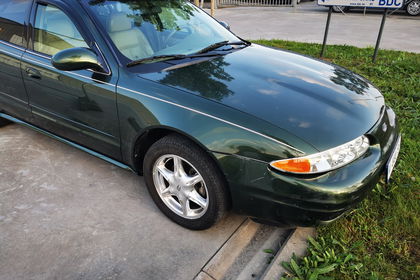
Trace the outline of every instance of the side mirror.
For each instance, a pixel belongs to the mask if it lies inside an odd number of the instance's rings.
[[[219,21],[220,24],[228,30],[230,30],[230,26],[227,22],[223,21]]]
[[[53,66],[59,70],[68,71],[72,71],[88,69],[102,71],[103,69],[99,62],[96,54],[92,50],[85,48],[69,48],[71,49],[66,49],[59,52],[54,55],[51,60]]]

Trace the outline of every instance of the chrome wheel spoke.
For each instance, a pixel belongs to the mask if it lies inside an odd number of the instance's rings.
[[[168,197],[172,196],[172,194],[171,187],[167,187],[167,188],[162,191],[161,190],[161,195],[164,197]]]
[[[207,186],[202,176],[194,166],[186,160],[179,156],[168,154],[160,157],[155,163],[153,169],[153,178],[156,189],[161,199],[170,210],[182,217],[188,219],[197,219],[203,216],[207,211],[209,203]],[[195,189],[198,184],[200,184],[200,190],[199,192]]]
[[[203,177],[202,179],[201,175],[197,174],[197,175],[190,177],[189,176],[184,180],[184,184],[187,186],[191,186],[190,187],[194,186],[200,182],[203,181]]]
[[[186,176],[182,162],[182,159],[180,157],[176,156],[174,156],[173,159],[174,169],[174,173],[176,176],[181,177]]]
[[[189,216],[190,210],[191,210],[189,204],[189,200],[186,198],[184,197],[180,199],[180,203],[183,215],[185,216]]]
[[[163,165],[159,165],[156,167],[159,174],[163,176],[168,182],[170,185],[173,181],[174,173],[165,167],[165,165],[161,164]]]
[[[205,208],[207,205],[207,199],[206,199],[199,194],[196,190],[192,190],[194,191],[190,192],[189,197],[188,195],[189,200],[193,202],[202,208]]]

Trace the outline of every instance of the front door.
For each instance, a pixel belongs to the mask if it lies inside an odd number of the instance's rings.
[[[82,29],[77,17],[86,22],[88,18],[78,7],[65,7],[63,2],[50,1],[47,5],[43,0],[42,3],[35,2],[31,17],[33,27],[31,44],[23,56],[21,68],[35,123],[42,128],[69,140],[117,160],[121,159],[116,95],[117,71],[113,73],[105,60],[96,44],[92,34],[84,29],[84,34],[89,34],[83,36]],[[68,72],[58,70],[51,65],[51,57],[59,51],[75,47],[90,48],[97,53],[105,69],[103,73],[86,70]],[[77,12],[77,16],[70,16],[72,10]]]

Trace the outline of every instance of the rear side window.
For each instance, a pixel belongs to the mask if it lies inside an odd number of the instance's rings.
[[[83,47],[87,48],[88,46],[72,21],[62,10],[50,5],[38,5],[36,15],[35,26],[34,50],[38,52],[53,56],[56,52],[66,49],[77,47]]]
[[[32,2],[31,0],[0,0],[0,40],[1,40],[17,45],[22,46],[26,45],[26,41],[24,38],[24,24]]]

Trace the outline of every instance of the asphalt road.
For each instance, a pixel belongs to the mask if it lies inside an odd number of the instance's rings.
[[[196,232],[184,229],[168,220],[155,206],[148,194],[142,178],[57,141],[18,125],[10,125],[0,129],[0,280],[37,279],[170,279],[192,279],[246,218],[233,215],[228,217],[215,227],[209,230]]]
[[[261,39],[279,39],[306,42],[322,43],[325,27],[328,9],[317,5],[316,2],[303,2],[295,8],[291,7],[240,7],[217,9],[215,16],[218,20],[229,22],[232,32],[243,38],[252,40]],[[368,11],[365,15],[361,9],[344,13],[334,13],[332,16],[328,40],[327,44],[351,45],[361,47],[375,46],[382,17],[382,11]],[[381,44],[382,49],[400,50],[420,53],[420,16],[412,17],[401,11],[397,11],[387,18]]]

